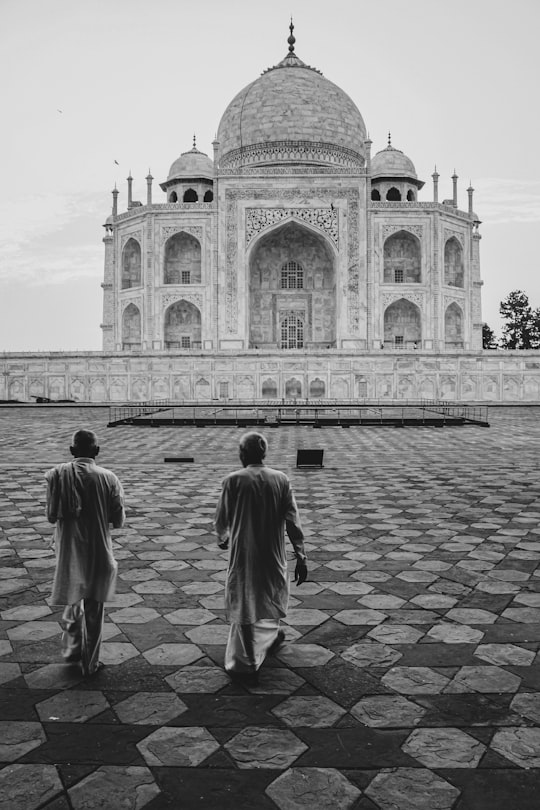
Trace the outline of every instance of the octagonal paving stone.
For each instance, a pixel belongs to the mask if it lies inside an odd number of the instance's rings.
[[[334,619],[346,625],[377,625],[384,621],[388,618],[388,615],[380,611],[367,608],[363,609],[342,610],[334,615]]]
[[[63,786],[54,765],[46,764],[20,764],[16,763],[5,767],[0,770],[0,810],[35,810],[42,807],[63,791]]]
[[[384,685],[398,692],[403,692],[403,694],[437,694],[442,692],[448,685],[450,681],[447,677],[427,667],[394,667],[386,673],[381,680]]]
[[[340,654],[342,658],[358,667],[389,667],[396,663],[402,657],[402,653],[390,647],[372,640],[367,639],[356,643],[343,650]]]
[[[419,768],[385,768],[378,773],[365,790],[365,794],[374,800],[380,810],[453,810],[456,801],[460,794],[458,789],[431,771]]]
[[[215,693],[230,683],[230,680],[223,670],[216,667],[204,666],[188,666],[177,671],[166,677],[165,680],[176,692],[183,693]]]
[[[0,721],[0,761],[7,762],[13,762],[45,742],[46,738],[41,723],[28,721],[23,722],[15,721]]]
[[[320,728],[333,726],[347,711],[325,696],[309,695],[296,696],[292,695],[270,710],[289,727],[304,727]]]
[[[496,731],[489,748],[501,754],[507,759],[515,763],[523,768],[540,768],[540,728],[507,728]]]
[[[502,665],[527,666],[533,663],[536,656],[535,652],[524,648],[514,644],[499,644],[494,643],[481,645],[476,648],[474,656],[495,665]]]
[[[196,645],[187,643],[164,643],[143,652],[143,656],[149,663],[157,665],[172,665],[177,666],[188,665],[204,656],[204,654]]]
[[[137,743],[137,748],[149,766],[169,766],[194,767],[199,765],[220,747],[218,742],[205,727],[161,727]]]
[[[38,641],[50,638],[57,635],[60,636],[61,632],[61,627],[58,622],[38,621],[29,621],[7,630],[7,637],[12,641]]]
[[[425,635],[423,631],[409,625],[386,624],[386,623],[374,628],[367,633],[367,637],[382,643],[395,644],[414,644]]]
[[[187,706],[176,694],[168,693],[139,692],[114,705],[114,711],[122,723],[141,725],[163,725],[187,711]]]
[[[142,766],[102,766],[79,782],[68,791],[73,810],[105,810],[109,808],[117,810],[141,810],[151,802],[160,792],[149,769]]]
[[[351,714],[363,724],[370,727],[387,727],[396,728],[417,726],[427,710],[399,695],[368,695],[356,703],[350,710]]]
[[[486,749],[481,742],[457,728],[421,728],[413,731],[402,745],[402,750],[429,768],[476,768]]]
[[[303,752],[307,750],[308,746],[296,737],[291,731],[268,727],[248,726],[223,746],[229,753],[241,769],[262,768],[283,769],[289,767]]]
[[[210,624],[197,627],[184,633],[187,638],[195,644],[203,645],[226,645],[229,634],[229,626],[225,624]]]
[[[109,613],[109,619],[116,624],[122,624],[126,623],[141,624],[149,622],[161,616],[155,609],[142,606],[134,606],[132,607],[126,607]]]
[[[110,708],[109,703],[101,691],[83,691],[65,690],[37,704],[36,709],[40,718],[44,722],[48,721],[55,722],[70,722],[83,723]]]
[[[182,608],[166,614],[163,616],[168,622],[174,625],[195,625],[200,626],[217,619],[217,615],[210,611],[200,608],[194,608],[186,609]]]
[[[456,644],[476,642],[480,641],[484,636],[483,632],[477,629],[469,627],[465,625],[456,625],[444,622],[442,622],[433,626],[427,633],[428,637],[447,644]]]
[[[310,667],[323,666],[331,660],[335,655],[332,651],[318,644],[308,644],[297,643],[293,644],[287,644],[279,649],[276,653],[276,657],[281,661],[293,667]]]
[[[131,642],[107,642],[102,644],[100,658],[105,665],[119,665],[126,661],[141,655],[136,647]]]
[[[361,794],[360,790],[355,786],[338,770],[331,768],[312,768],[293,768],[286,771],[282,774],[267,787],[265,792],[273,800],[280,810],[303,810],[307,808],[319,810],[350,810]]]
[[[510,707],[512,710],[524,717],[528,718],[536,723],[540,724],[540,693],[529,693],[523,692],[517,694],[512,700]]]
[[[476,691],[482,693],[491,693],[514,692],[518,690],[522,680],[516,675],[498,666],[463,666],[458,671],[445,691],[449,692],[458,691]]]

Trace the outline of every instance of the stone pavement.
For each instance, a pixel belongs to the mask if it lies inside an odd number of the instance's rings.
[[[258,688],[232,685],[221,669],[228,625],[222,608],[227,555],[216,548],[210,527],[221,478],[237,465],[238,428],[106,428],[106,408],[0,408],[2,430],[0,538],[0,808],[4,810],[131,809],[285,810],[538,810],[540,769],[540,408],[493,408],[490,428],[327,429],[287,428],[268,430],[270,463],[288,472],[296,492],[306,532],[310,567],[309,583],[293,589],[284,647],[264,665]],[[108,607],[102,658],[107,667],[88,682],[59,658],[60,610],[47,602],[54,563],[49,543],[52,529],[44,519],[44,469],[67,458],[70,433],[82,425],[98,430],[102,446],[101,463],[117,471],[127,491],[128,524],[114,533],[120,569],[118,596]],[[325,468],[317,470],[295,470],[297,447],[325,448]],[[193,455],[195,464],[163,464],[165,455]]]

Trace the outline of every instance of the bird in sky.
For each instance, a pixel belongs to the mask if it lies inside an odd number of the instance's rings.
[[[63,113],[63,110],[61,110],[57,108],[57,112],[59,113]]]
[[[114,162],[116,165],[120,165],[117,160],[114,160]]]

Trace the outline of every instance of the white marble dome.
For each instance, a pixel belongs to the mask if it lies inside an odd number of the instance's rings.
[[[411,159],[402,152],[394,147],[389,143],[387,147],[379,152],[372,158],[371,165],[371,174],[373,179],[384,178],[400,179],[405,178],[418,180],[415,167]]]
[[[317,70],[308,66],[297,57],[290,47],[290,52],[279,64],[268,70],[238,93],[228,106],[219,125],[217,139],[219,143],[220,169],[250,165],[303,164],[341,166],[349,168],[364,166],[366,130],[362,116],[351,98],[340,88],[327,79]]]
[[[213,179],[214,173],[213,162],[208,156],[197,149],[195,145],[190,151],[181,154],[179,158],[173,162],[168,174],[167,181],[178,179]]]

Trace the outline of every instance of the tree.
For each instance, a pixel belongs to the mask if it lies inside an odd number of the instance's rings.
[[[498,341],[493,330],[491,328],[485,321],[482,325],[482,344],[484,349],[498,349]]]
[[[533,310],[529,302],[528,296],[521,290],[511,291],[505,300],[501,302],[499,311],[505,322],[503,328],[501,344],[504,349],[531,349],[540,348],[540,309]]]

